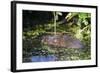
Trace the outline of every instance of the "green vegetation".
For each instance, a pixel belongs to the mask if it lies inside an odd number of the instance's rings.
[[[28,22],[23,21],[23,34],[22,32],[23,36],[23,59],[27,57],[34,56],[41,56],[39,55],[45,56],[50,55],[54,55],[56,56],[58,61],[73,60],[86,60],[91,59],[91,45],[90,47],[91,43],[91,15],[90,13],[74,12],[47,12],[48,14],[45,15],[45,11],[43,15],[38,12],[32,11],[23,11],[23,20],[27,19],[26,21]],[[51,47],[46,44],[44,44],[40,41],[43,39],[43,36],[48,35],[55,35],[58,34],[62,35],[64,34],[69,35],[81,41],[84,46],[83,48],[75,48],[59,47],[52,47],[51,45]],[[29,20],[31,20],[35,23],[33,23]],[[47,17],[50,16],[50,18]],[[69,42],[68,40],[67,43]],[[47,43],[46,41],[45,43]],[[49,16],[46,16],[47,15]],[[26,24],[27,23],[29,24]]]

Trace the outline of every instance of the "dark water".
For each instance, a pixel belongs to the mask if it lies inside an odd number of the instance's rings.
[[[34,62],[44,62],[51,61],[55,61],[57,58],[53,55],[48,55],[46,56],[32,56],[31,61]]]

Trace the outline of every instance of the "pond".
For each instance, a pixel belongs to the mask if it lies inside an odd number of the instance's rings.
[[[57,57],[53,55],[41,56],[43,55],[39,56],[33,56],[26,58],[23,59],[24,64],[26,62],[45,62],[52,61],[56,61],[57,59]]]
[[[55,61],[70,60],[72,60],[72,56],[76,55],[78,58],[78,55],[80,51],[81,50],[85,47],[84,46],[82,42],[78,39],[72,36],[64,34],[62,35],[57,34],[59,35],[46,35],[42,36],[40,40],[39,39],[35,41],[27,47],[30,51],[31,52],[27,52],[27,49],[24,53],[23,51],[23,62],[42,62]],[[30,39],[29,41],[31,41]],[[37,43],[38,42],[40,43]],[[35,43],[37,44],[34,44]],[[30,46],[31,45],[33,46]]]
[[[57,58],[53,55],[49,55],[45,56],[32,56],[32,59],[31,57],[32,62],[43,62],[52,61],[56,61]]]

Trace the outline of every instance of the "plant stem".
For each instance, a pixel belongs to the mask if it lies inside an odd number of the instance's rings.
[[[56,12],[54,12],[54,35],[56,35]]]

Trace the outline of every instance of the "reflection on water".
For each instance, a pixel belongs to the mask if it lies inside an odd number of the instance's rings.
[[[22,59],[23,63],[34,62],[43,62],[56,61],[66,61],[77,60],[81,60],[80,55],[81,57],[81,53],[84,58],[84,56],[83,55],[85,54],[83,54],[84,50],[76,49],[71,48],[73,49],[68,48],[70,49],[63,49],[55,50],[56,52],[52,54],[39,54],[35,55],[33,54],[25,57],[24,55],[23,57],[23,61]],[[82,58],[82,60],[83,60],[83,59]]]
[[[34,56],[27,58],[23,58],[23,62],[25,63],[26,62],[45,62],[52,61],[56,61],[57,59],[57,57],[53,55],[41,56],[43,55],[39,56]]]
[[[31,60],[33,61],[31,62],[42,62],[51,61],[55,61],[56,59],[57,58],[53,55],[49,55],[47,56],[32,56]]]

